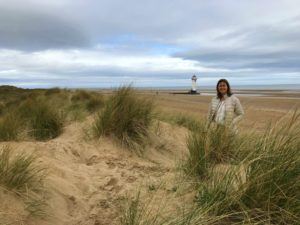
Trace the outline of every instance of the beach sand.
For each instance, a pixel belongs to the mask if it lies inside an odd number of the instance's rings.
[[[254,129],[259,130],[263,129],[269,122],[274,122],[289,113],[300,107],[300,92],[298,91],[263,90],[255,91],[257,90],[247,91],[240,90],[234,92],[239,99],[245,112],[244,119],[239,123],[240,130],[248,129],[253,127]],[[171,90],[173,91],[162,91],[153,93],[158,106],[163,112],[172,113],[181,113],[201,119],[205,119],[207,115],[210,102],[215,94],[215,91],[204,91],[198,95],[171,94],[177,91]],[[208,92],[211,95],[207,95]]]
[[[91,115],[84,121],[67,124],[62,135],[57,138],[45,142],[31,141],[25,141],[1,143],[1,147],[7,145],[16,151],[34,152],[39,158],[39,162],[49,170],[45,185],[47,192],[47,212],[49,216],[44,219],[28,217],[21,203],[16,200],[14,195],[0,193],[0,197],[3,203],[0,207],[0,220],[2,215],[6,223],[38,225],[80,225],[108,225],[119,224],[120,210],[120,202],[128,195],[134,195],[140,189],[146,190],[143,196],[149,196],[154,189],[161,202],[171,198],[174,204],[168,204],[175,207],[183,202],[180,196],[188,196],[192,202],[194,194],[189,191],[185,194],[181,195],[173,191],[175,186],[178,182],[176,171],[178,161],[187,151],[186,143],[187,129],[163,122],[156,123],[154,142],[147,147],[145,155],[141,157],[119,146],[112,140],[108,138],[102,138],[98,140],[90,140],[85,138],[84,131],[94,121]],[[241,131],[253,128],[259,131],[265,127],[269,121],[275,121],[300,106],[300,100],[299,93],[283,93],[279,91],[267,96],[238,96],[246,114],[239,126]],[[210,101],[213,96],[201,95],[179,95],[173,94],[168,91],[141,91],[139,94],[154,98],[159,111],[172,114],[181,113],[201,119],[206,117]],[[266,94],[262,92],[254,92],[258,94]]]

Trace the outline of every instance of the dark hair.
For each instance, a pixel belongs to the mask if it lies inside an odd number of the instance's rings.
[[[227,90],[227,95],[230,96],[233,94],[231,91],[230,85],[228,81],[225,79],[220,79],[217,83],[216,87],[217,93],[218,98],[220,99],[224,96],[219,92],[218,87],[221,82],[227,83],[226,84],[228,89]]]

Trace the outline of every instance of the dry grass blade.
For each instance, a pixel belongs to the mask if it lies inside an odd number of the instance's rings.
[[[36,158],[32,155],[28,155],[24,153],[20,153],[14,156],[11,149],[8,147],[3,147],[0,151],[0,184],[10,190],[24,191],[28,189],[37,189],[41,184],[44,177],[44,169],[35,164]]]
[[[235,178],[235,173],[233,170],[220,180],[212,185],[211,179],[202,185],[199,189],[199,194],[198,199],[200,207],[206,206],[210,209],[210,213],[215,216],[226,215],[230,213],[236,213],[239,215],[229,220],[242,223],[249,220],[252,223],[263,224],[267,221],[271,224],[295,224],[300,218],[300,157],[300,126],[299,114],[295,114],[287,121],[281,121],[274,125],[267,128],[262,136],[256,136],[256,139],[250,139],[247,145],[239,145],[239,147],[246,147],[246,149],[236,149],[240,152],[247,152],[248,154],[241,153],[244,157],[239,165],[245,167],[246,181],[241,183],[238,187],[234,187],[232,182]],[[249,147],[253,151],[248,151]]]
[[[54,138],[58,136],[62,133],[63,129],[63,122],[64,118],[59,112],[59,111],[52,107],[48,103],[41,100],[28,100],[23,103],[19,109],[19,111],[23,119],[28,122],[30,129],[30,133],[35,139],[40,140],[45,140]]]
[[[97,137],[99,137],[102,135],[109,135],[114,137],[118,139],[122,145],[131,149],[142,149],[140,148],[144,143],[148,136],[148,130],[150,126],[153,119],[153,110],[154,106],[152,101],[144,98],[139,98],[134,90],[130,87],[122,87],[117,90],[106,102],[104,107],[102,111],[97,115],[94,126],[94,132]]]

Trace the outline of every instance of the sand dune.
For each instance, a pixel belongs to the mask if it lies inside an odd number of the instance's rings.
[[[175,194],[178,182],[176,169],[178,161],[187,153],[186,138],[188,133],[187,129],[159,121],[154,122],[150,136],[151,142],[146,148],[144,155],[140,156],[119,145],[110,137],[104,137],[98,140],[89,137],[87,131],[93,121],[93,117],[89,116],[82,122],[69,122],[60,136],[54,139],[42,142],[33,140],[14,142],[1,142],[0,147],[8,145],[16,152],[24,151],[28,153],[33,153],[38,156],[38,162],[47,169],[47,176],[45,182],[46,210],[47,216],[40,220],[29,215],[26,206],[16,195],[5,190],[0,190],[0,224],[59,225],[109,225],[120,224],[120,205],[127,195],[134,195],[139,190],[157,190],[155,203],[166,210],[174,210],[185,202],[181,198],[187,198],[191,204],[195,194],[190,190],[181,190],[181,194]],[[242,130],[251,126],[258,130],[266,125],[268,121],[278,119],[299,104],[299,100],[287,99],[283,101],[277,98],[271,99],[260,97],[240,97],[246,113],[245,118],[240,125]],[[165,93],[156,95],[156,101],[160,110],[169,114],[182,113],[198,118],[205,118],[210,97],[204,96],[176,96]],[[220,165],[214,169],[222,175],[228,169],[228,165]],[[167,207],[162,203],[167,197],[171,203]],[[237,181],[245,181],[243,170]],[[147,202],[148,193],[144,193],[143,199]]]
[[[49,215],[46,220],[39,220],[31,218],[27,219],[24,209],[16,199],[11,200],[12,196],[8,197],[2,196],[3,200],[9,202],[12,209],[8,211],[14,212],[9,220],[13,221],[24,220],[24,224],[37,224],[41,225],[52,224],[60,225],[71,224],[117,224],[118,218],[119,200],[121,199],[132,190],[135,190],[144,183],[155,182],[164,177],[170,176],[175,165],[176,159],[180,157],[186,151],[185,142],[185,136],[187,132],[185,128],[174,127],[166,123],[160,122],[157,129],[158,136],[152,138],[159,138],[158,145],[151,145],[146,153],[142,158],[119,146],[109,138],[104,138],[97,141],[85,140],[83,129],[91,121],[90,117],[86,122],[78,123],[72,123],[65,127],[64,132],[59,138],[44,142],[29,141],[23,142],[10,142],[9,144],[14,150],[18,151],[35,152],[39,157],[41,164],[47,168],[48,172],[45,187],[48,192],[48,207],[47,211]]]

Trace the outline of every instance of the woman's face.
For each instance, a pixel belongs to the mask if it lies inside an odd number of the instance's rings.
[[[226,83],[224,82],[220,82],[218,85],[218,91],[223,95],[225,95],[227,92],[228,88]]]

